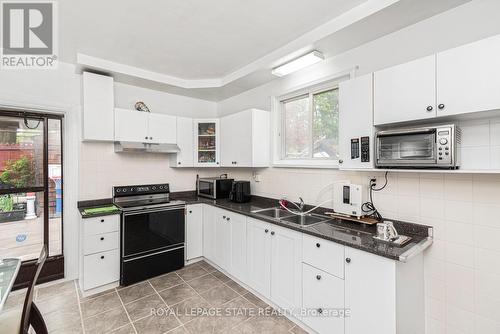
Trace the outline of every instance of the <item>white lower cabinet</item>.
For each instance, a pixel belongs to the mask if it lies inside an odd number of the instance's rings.
[[[244,283],[247,281],[247,221],[246,217],[238,214],[230,213],[229,212],[231,231],[230,271],[232,275]]]
[[[230,254],[231,246],[231,227],[230,218],[228,214],[225,210],[216,209],[215,230],[215,263],[220,267],[225,270],[229,272],[230,270],[231,252]]]
[[[81,256],[80,263],[80,289],[84,292],[106,285],[113,283],[117,284],[120,278],[120,240],[119,236],[120,220],[120,215],[105,216],[81,219],[81,247],[80,252]]]
[[[351,315],[346,321],[346,333],[396,333],[395,293],[396,281],[395,271],[396,267],[394,261],[374,255],[358,250],[346,247],[346,259],[349,263],[346,262],[345,271],[345,305],[346,309],[350,309]]]
[[[304,263],[302,266],[303,292],[303,313],[302,321],[310,327],[319,333],[344,333],[344,280]]]
[[[203,256],[209,260],[215,263],[216,262],[215,258],[216,242],[215,235],[216,237],[216,227],[215,229],[216,221],[216,208],[212,206],[208,205],[203,205]]]
[[[271,236],[271,285],[270,292],[272,301],[282,308],[293,311],[299,314],[299,309],[302,303],[302,274],[301,270],[302,252],[302,234],[293,230],[272,225],[270,234]]]
[[[94,288],[108,284],[119,280],[120,272],[120,256],[119,249],[115,249],[108,251],[84,256],[83,264],[84,268],[83,284],[84,290],[88,290]]]
[[[423,259],[421,254],[404,263],[345,246],[326,240],[208,205],[203,205],[204,222],[203,233],[203,256],[214,263],[280,308],[297,311],[293,315],[318,334],[340,333],[347,334],[405,334],[424,333],[424,310]]]
[[[421,254],[404,263],[392,260],[352,248],[346,247],[345,282],[345,308],[350,311],[350,316],[345,318],[345,334],[351,334],[372,333],[377,334],[409,334],[425,332],[424,311],[423,258]]]
[[[249,286],[262,295],[270,299],[271,277],[271,251],[270,224],[264,223],[255,219],[247,218],[247,251],[248,273],[247,281]]]
[[[289,310],[293,310],[298,312],[301,305],[301,292],[302,286],[301,263],[302,254],[301,247],[302,237],[301,233],[257,220],[248,218],[247,225],[247,230],[248,236],[247,240],[248,276],[248,285],[264,296],[271,300],[280,307]]]
[[[186,259],[189,260],[203,256],[203,208],[201,204],[196,204],[194,205],[187,205],[186,210]]]

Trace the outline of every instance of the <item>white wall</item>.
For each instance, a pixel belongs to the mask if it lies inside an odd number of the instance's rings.
[[[120,108],[133,109],[136,102],[141,101],[145,102],[151,112],[187,117],[200,118],[208,118],[216,116],[216,112],[217,104],[214,102],[167,93],[121,83],[115,83],[114,87],[115,101],[115,106]]]
[[[457,334],[466,333],[487,334],[500,333],[500,221],[493,216],[500,207],[500,177],[496,175],[463,175],[440,173],[390,173],[389,185],[384,191],[375,195],[374,202],[386,217],[431,225],[435,228],[435,243],[425,254],[426,316],[426,333],[440,333]],[[271,96],[276,96],[292,90],[296,87],[359,65],[359,74],[367,73],[500,33],[498,14],[500,10],[500,0],[476,0],[462,6],[366,44],[289,76],[281,78],[218,103],[218,115],[224,115],[249,108],[271,109]],[[256,170],[261,176],[261,183],[252,182],[252,190],[254,194],[278,198],[284,195],[293,200],[301,196],[309,203],[320,203],[331,196],[331,191],[323,188],[328,184],[340,180],[349,179],[353,182],[367,184],[370,173],[329,170],[269,168]],[[492,143],[488,126],[482,126],[481,138]],[[383,175],[378,173],[379,185]]]

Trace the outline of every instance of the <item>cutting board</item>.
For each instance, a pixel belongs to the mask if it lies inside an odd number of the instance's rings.
[[[359,218],[340,214],[331,212],[327,212],[324,214],[331,216],[332,218],[336,218],[351,221],[369,225],[373,225],[378,223],[377,219],[370,217],[363,217]]]

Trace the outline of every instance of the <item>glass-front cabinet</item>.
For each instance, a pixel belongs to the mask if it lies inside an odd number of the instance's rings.
[[[215,119],[199,119],[194,121],[194,144],[195,148],[194,153],[194,165],[196,166],[219,167],[219,120]]]

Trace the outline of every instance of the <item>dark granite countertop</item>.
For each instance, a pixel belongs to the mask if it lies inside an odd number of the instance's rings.
[[[369,225],[341,219],[333,218],[326,222],[316,224],[309,226],[302,226],[297,224],[265,217],[251,212],[255,210],[274,207],[278,207],[278,200],[254,196],[251,201],[247,203],[235,203],[225,199],[213,200],[196,196],[191,192],[184,193],[172,193],[172,198],[179,200],[183,200],[188,204],[204,203],[266,222],[291,229],[368,252],[391,259],[403,262],[427,248],[432,242],[432,227],[423,225],[391,220],[400,234],[408,236],[412,238],[408,243],[401,247],[393,245],[373,239],[376,234],[376,225]],[[332,209],[318,208],[314,213],[323,213]]]
[[[279,206],[278,201],[275,199],[253,196],[251,201],[247,203],[235,203],[225,199],[213,200],[196,196],[194,191],[171,193],[171,199],[184,201],[188,204],[207,204],[263,221],[341,244],[394,260],[404,261],[421,252],[432,243],[432,226],[416,224],[393,220],[394,225],[399,233],[413,238],[408,243],[401,247],[396,246],[373,239],[376,234],[376,226],[364,224],[346,220],[334,218],[324,222],[308,226],[302,226],[294,223],[267,218],[251,211]],[[101,200],[77,202],[80,213],[85,208],[102,206],[113,202],[110,198]],[[313,212],[320,214],[332,210],[324,208],[318,208]],[[85,218],[105,215],[103,214],[81,216]],[[307,211],[312,206],[306,206]]]

